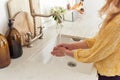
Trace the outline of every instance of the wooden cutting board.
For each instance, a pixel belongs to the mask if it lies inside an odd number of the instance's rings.
[[[34,34],[35,32],[37,36],[40,32],[40,28],[39,28],[41,25],[42,24],[41,17],[36,17],[35,16],[35,21],[32,16],[31,17],[31,12],[34,8],[34,10],[36,14],[40,14],[40,0],[9,0],[7,4],[8,5],[8,9],[9,17],[11,18],[15,17],[13,16],[19,12],[24,11],[28,13],[26,14],[30,17],[28,17],[28,22],[32,32],[33,32],[33,36]],[[30,8],[30,3],[32,6],[32,8]],[[35,26],[33,30],[33,25],[34,25],[36,25]],[[34,33],[34,29],[37,29],[35,31]],[[34,20],[35,22],[35,24],[34,24]]]
[[[14,20],[14,25],[13,26],[18,30],[21,35],[22,39],[22,43],[23,45],[26,44],[26,37],[27,39],[26,33],[31,32],[33,34],[34,34],[33,29],[34,31],[34,24],[32,27],[32,23],[30,26],[28,18],[29,16],[28,17],[27,12],[21,12],[23,11],[19,12],[18,13],[14,18],[15,22]]]
[[[9,16],[10,18],[14,18],[14,16],[18,13],[20,14],[18,15],[20,16],[17,15],[18,20],[19,20],[21,21],[21,22],[22,23],[22,22],[22,20],[18,19],[20,18],[18,17],[23,17],[21,18],[25,17],[26,14],[28,19],[26,19],[28,21],[30,29],[34,36],[34,24],[33,17],[31,15],[30,9],[29,0],[9,0],[7,4],[8,6],[8,10]],[[22,12],[22,13],[20,13],[18,12]],[[25,13],[23,13],[23,12],[27,12]],[[23,19],[25,20],[25,18]],[[24,24],[21,24],[22,25]],[[26,30],[26,29],[25,28],[25,30]]]
[[[24,11],[30,13],[29,0],[9,0],[7,4],[8,5],[8,9],[9,17],[11,18],[17,13],[21,11]]]

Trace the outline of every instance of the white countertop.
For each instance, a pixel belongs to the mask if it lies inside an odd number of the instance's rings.
[[[39,61],[33,60],[31,60],[37,58],[33,55],[38,55],[38,51],[39,52],[42,50],[36,48],[41,46],[42,45],[36,46],[34,45],[39,43],[39,40],[37,40],[34,44],[33,42],[34,46],[31,48],[23,48],[24,52],[22,56],[18,58],[14,59],[11,59],[11,64],[9,66],[2,69],[0,69],[0,79],[3,80],[82,80],[80,79],[85,80],[97,80],[93,78],[97,78],[98,77],[94,76],[96,74],[96,70],[93,69],[91,74],[90,75],[88,74],[80,73],[76,71],[74,71],[71,69],[69,69],[65,68],[61,65],[55,67],[55,65],[49,64],[44,64],[44,63]],[[37,50],[34,50],[35,49]]]
[[[43,39],[39,39],[37,40],[33,43],[33,47],[31,48],[24,47],[23,50],[24,51],[22,56],[16,59],[11,59],[11,64],[7,67],[0,69],[0,80],[95,80],[97,79],[97,77],[93,75],[96,74],[96,70],[94,68],[92,71],[90,76],[90,74],[86,74],[72,71],[68,69],[60,68],[63,66],[59,66],[55,67],[54,65],[50,64],[45,64],[41,62],[32,60],[29,60],[32,58],[30,57],[37,54],[43,49],[44,49],[51,39],[56,36],[54,32],[52,31],[46,31],[47,33],[48,34],[44,33],[44,37]],[[54,37],[53,35],[54,33]],[[96,79],[94,79],[95,77]]]
[[[41,63],[29,61],[24,61],[24,62],[18,65],[15,65],[11,64],[10,66],[3,69],[1,69],[0,74],[0,79],[3,80],[82,80],[80,79],[85,80],[95,80],[94,77],[92,76],[93,78],[90,78],[90,75],[86,75],[86,74],[79,73],[64,69],[60,67],[54,67],[54,65],[43,64]]]

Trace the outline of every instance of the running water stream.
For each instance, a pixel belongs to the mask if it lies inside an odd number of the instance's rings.
[[[56,39],[53,45],[55,46],[51,46],[49,47],[54,47],[52,48],[51,48],[51,52],[56,45],[57,47],[57,44],[60,44],[61,42],[61,34],[62,28],[65,26],[61,23],[57,25],[56,28],[56,32],[57,34]],[[59,58],[61,62],[62,60],[63,62],[62,58],[60,58],[53,55],[52,54],[50,60],[46,62],[47,61],[43,62],[46,64],[49,63],[53,63],[51,62],[55,59],[58,59]],[[50,54],[51,54],[51,53],[50,52]]]

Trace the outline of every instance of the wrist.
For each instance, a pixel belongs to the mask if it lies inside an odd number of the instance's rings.
[[[72,50],[74,49],[74,44],[69,44],[69,48],[67,49]]]
[[[79,43],[77,42],[75,43],[70,44],[71,48],[71,50],[78,49],[79,47]]]
[[[75,53],[71,50],[66,50],[66,51],[65,55],[73,57],[74,56],[73,53]]]

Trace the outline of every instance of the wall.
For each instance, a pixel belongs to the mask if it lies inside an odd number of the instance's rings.
[[[93,32],[94,34],[99,31],[99,30],[101,26],[101,22],[102,24],[103,20],[104,19],[100,18],[99,13],[99,11],[104,4],[104,1],[106,0],[99,0],[99,3],[98,0],[84,0],[85,16],[85,20],[83,21],[86,23],[84,23],[86,26],[85,25],[86,29],[88,28],[88,30],[85,31],[89,32],[89,34]]]
[[[91,16],[98,15],[98,12],[100,8],[101,8],[104,3],[105,0],[99,0],[99,3],[98,0],[84,0],[84,6],[86,13],[87,14]]]
[[[51,0],[45,1],[47,0],[42,0],[40,1],[41,9],[41,13],[48,14],[50,13],[50,9],[56,6],[59,6],[66,7],[66,0],[58,0],[60,1],[56,0]]]
[[[60,1],[56,0],[40,0],[41,9],[41,13],[44,14],[50,14],[50,9],[55,6],[61,6],[65,8],[66,8],[66,6],[67,0],[58,0]],[[8,28],[7,26],[8,20],[8,13],[7,15],[8,11],[7,13],[6,2],[9,0],[0,0],[0,33],[4,34]],[[99,8],[103,5],[104,0],[99,0],[99,3],[98,0],[84,0],[86,13],[87,14],[91,16],[96,16],[99,14],[97,12]],[[43,18],[43,24],[47,21],[51,21],[51,18]]]
[[[99,3],[98,0],[84,0],[84,3],[85,13],[89,19],[89,17],[94,19],[91,20],[95,20],[99,18],[98,14],[98,12],[101,7],[104,3],[104,0],[99,0]],[[41,9],[41,13],[46,14],[50,14],[50,9],[53,7],[57,6],[61,6],[65,8],[66,8],[66,4],[69,2],[72,6],[73,4],[73,3],[77,2],[77,3],[81,0],[58,0],[60,1],[56,0],[52,0],[46,1],[47,0],[42,0],[40,1]],[[52,23],[52,24],[54,23],[50,22],[51,20],[51,18],[43,18],[43,24],[47,22],[47,24],[45,26],[49,25],[48,24],[48,22]],[[99,19],[98,22],[101,22],[99,20],[101,19]],[[97,25],[96,23],[95,27]]]
[[[6,30],[8,29],[7,25],[8,21],[8,13],[7,15],[8,11],[7,13],[6,2],[9,0],[0,0],[0,33],[5,34]]]
[[[40,0],[41,14],[44,14],[49,15],[50,13],[51,8],[55,7],[56,6],[60,6],[66,8],[66,1],[68,0],[58,0],[60,1],[56,0]],[[51,18],[53,17],[48,18],[44,18],[43,16],[42,21],[43,26],[47,28],[48,27],[54,24],[55,23],[53,19]]]
[[[58,0],[60,1],[56,0],[52,0],[46,1],[47,0],[42,0],[40,1],[41,9],[41,13],[45,14],[49,14],[50,13],[50,9],[53,7],[57,6],[61,6],[65,8],[66,8],[67,1],[69,2],[73,2],[70,4],[72,5],[74,4],[71,4],[76,2],[73,0]],[[93,15],[91,14],[96,14],[97,12],[103,4],[104,2],[104,0],[100,0],[98,3],[98,0],[84,0],[84,6],[87,13],[88,14]],[[77,3],[79,0],[76,0]]]

